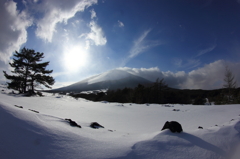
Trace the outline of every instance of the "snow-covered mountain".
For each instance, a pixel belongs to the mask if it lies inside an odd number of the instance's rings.
[[[132,74],[126,71],[121,70],[117,69],[115,69],[98,75],[96,75],[91,77],[83,80],[81,81],[68,86],[52,90],[54,92],[61,92],[63,91],[68,92],[72,91],[76,92],[93,90],[106,89],[122,89],[126,87],[133,88],[137,86],[139,84],[144,84],[142,85],[153,83],[143,78]]]

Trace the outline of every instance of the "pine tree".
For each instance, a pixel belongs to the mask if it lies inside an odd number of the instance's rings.
[[[48,88],[52,88],[50,86],[54,84],[54,79],[49,74],[53,72],[53,70],[46,70],[46,68],[49,63],[50,62],[41,62],[44,57],[44,53],[35,52],[35,50],[30,49],[26,49],[25,47],[19,52],[15,51],[14,57],[12,63],[9,63],[12,68],[13,66],[14,70],[12,71],[13,75],[10,75],[5,72],[7,71],[3,71],[4,75],[10,82],[6,84],[8,84],[8,88],[11,88],[17,90],[21,93],[25,93],[28,91],[32,93],[34,93],[34,87],[38,84],[43,85]]]

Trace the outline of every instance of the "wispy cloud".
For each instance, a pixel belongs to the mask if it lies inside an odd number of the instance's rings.
[[[186,59],[182,59],[178,58],[173,59],[173,64],[177,66],[178,67],[182,68],[191,69],[195,68],[201,65],[201,61],[198,58],[198,57],[208,53],[212,51],[216,48],[217,45],[215,44],[205,49],[200,50],[196,56],[191,58]]]
[[[198,59],[192,58],[188,59],[184,59],[176,58],[173,60],[173,64],[180,68],[191,69],[192,69],[200,65],[201,63],[202,62]]]
[[[212,51],[216,48],[217,45],[215,44],[205,49],[199,51],[199,52],[196,57],[201,56]]]
[[[140,54],[145,52],[152,48],[163,44],[163,42],[159,41],[150,41],[146,40],[147,37],[151,31],[151,29],[147,29],[149,30],[146,30],[135,40],[133,45],[129,52],[129,54],[127,58],[125,59],[124,60],[122,65],[124,66],[129,60],[139,55]]]
[[[119,20],[118,21],[118,25],[120,28],[124,27],[124,23]]]
[[[172,63],[178,67],[182,67],[182,64],[183,60],[179,58],[174,58],[172,61]]]
[[[183,66],[189,68],[194,68],[200,65],[201,64],[200,60],[196,59],[188,59],[186,64]]]
[[[145,52],[150,49],[159,45],[163,44],[163,42],[159,41],[147,41],[146,39],[148,35],[151,31],[151,29],[144,31],[142,35],[136,40],[135,41],[133,47],[131,48],[129,58],[132,58],[144,52]]]
[[[150,46],[145,44],[144,41],[147,36],[151,30],[151,29],[144,31],[142,35],[135,41],[133,46],[131,50],[130,49],[130,53],[129,58],[132,58],[143,52],[147,50]]]

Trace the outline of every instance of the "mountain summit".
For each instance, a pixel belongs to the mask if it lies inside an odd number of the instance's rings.
[[[137,86],[139,84],[149,84],[153,82],[149,81],[148,80],[138,76],[132,74],[126,71],[121,70],[117,69],[115,69],[107,72],[105,72],[101,74],[93,76],[73,84],[68,86],[52,90],[50,91],[53,92],[77,92],[93,90],[106,89],[110,89],[114,90],[118,89],[122,89],[126,87],[133,88]]]

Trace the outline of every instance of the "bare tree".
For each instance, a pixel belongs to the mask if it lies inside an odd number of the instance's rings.
[[[227,64],[225,67],[225,79],[224,77],[225,85],[224,83],[223,87],[226,88],[227,92],[227,96],[228,102],[232,101],[230,100],[233,99],[233,90],[236,89],[237,85],[237,83],[235,79],[235,77],[232,72],[229,68]]]

